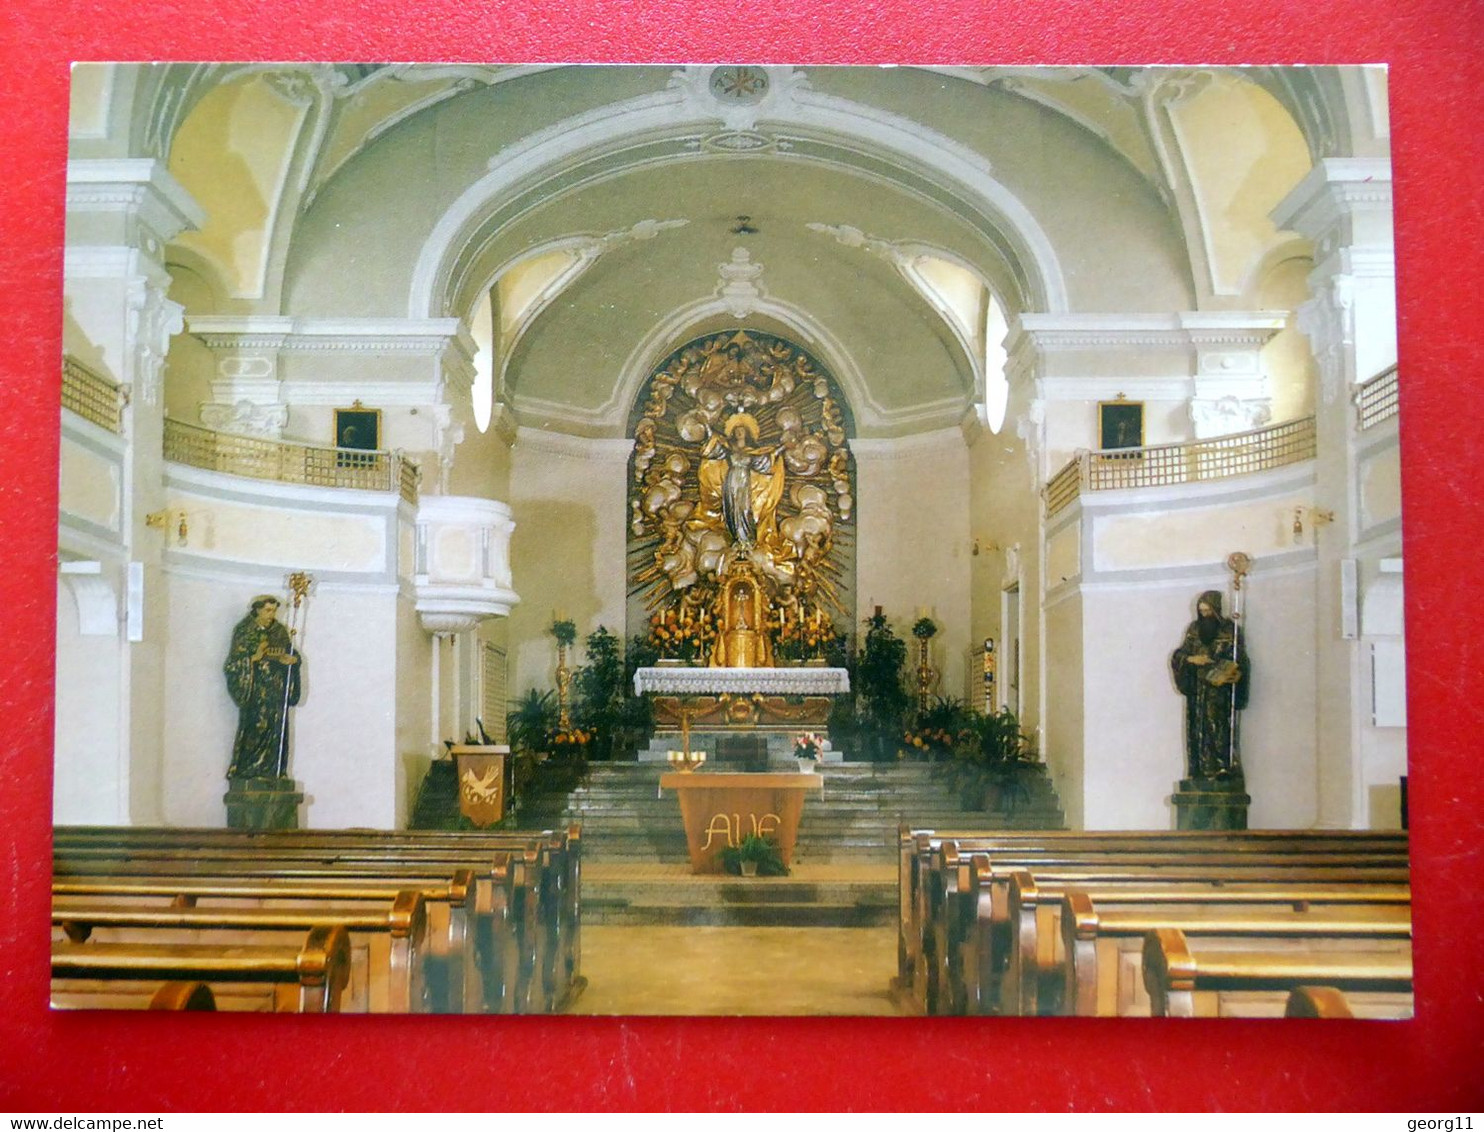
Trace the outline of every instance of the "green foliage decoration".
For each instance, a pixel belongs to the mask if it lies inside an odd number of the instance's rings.
[[[717,855],[725,871],[733,875],[740,875],[743,862],[756,862],[758,876],[788,876],[789,870],[783,861],[780,849],[775,842],[758,834],[749,834],[736,846],[727,846]]]

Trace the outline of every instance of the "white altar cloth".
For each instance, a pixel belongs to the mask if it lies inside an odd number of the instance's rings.
[[[847,669],[841,668],[806,667],[771,668],[680,667],[642,667],[635,672],[634,685],[637,694],[681,695],[754,694],[781,696],[825,696],[847,694],[850,689]]]

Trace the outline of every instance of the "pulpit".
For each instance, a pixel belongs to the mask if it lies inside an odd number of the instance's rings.
[[[677,772],[661,775],[660,789],[674,791],[678,797],[693,874],[722,872],[719,856],[723,848],[738,846],[747,835],[757,834],[777,843],[785,865],[791,864],[806,795],[824,788],[820,775],[803,773],[716,773]]]

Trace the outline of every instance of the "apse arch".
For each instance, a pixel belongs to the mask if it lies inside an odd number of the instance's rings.
[[[611,395],[599,408],[580,416],[582,425],[612,433],[624,427],[627,413],[654,369],[677,344],[728,321],[737,322],[740,317],[767,321],[794,338],[829,370],[858,429],[881,434],[914,431],[923,427],[958,422],[970,396],[925,403],[908,412],[888,410],[871,396],[860,363],[851,350],[830,328],[801,307],[767,296],[758,296],[741,316],[721,298],[711,297],[677,308],[656,322],[639,337],[622,364]],[[517,393],[518,408],[536,413],[575,415],[571,406],[550,405],[535,398],[523,398]]]
[[[995,177],[988,161],[969,147],[906,118],[842,98],[813,92],[803,84],[770,108],[767,126],[798,137],[786,159],[828,161],[908,191],[911,177],[926,177],[967,211],[963,213],[1004,256],[1019,278],[1024,308],[1057,313],[1068,310],[1067,289],[1053,243],[1026,206]],[[410,318],[445,315],[456,301],[458,262],[470,247],[481,243],[489,226],[520,197],[559,176],[569,181],[578,168],[606,162],[606,176],[642,165],[697,159],[697,136],[719,133],[721,113],[696,102],[674,83],[669,89],[582,114],[536,133],[492,157],[489,172],[463,191],[436,222],[413,267],[407,307]],[[718,160],[747,160],[735,155]]]

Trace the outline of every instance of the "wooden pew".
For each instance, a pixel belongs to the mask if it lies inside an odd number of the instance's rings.
[[[915,829],[905,825],[899,828],[899,885],[898,988],[915,1000],[919,1009],[935,1014],[949,1004],[939,1002],[937,973],[977,916],[979,893],[967,888],[961,867],[965,858],[978,853],[1012,853],[1022,858],[1027,869],[1037,860],[1051,863],[1058,855],[1081,852],[1164,852],[1175,854],[1226,848],[1230,853],[1259,857],[1299,844],[1349,859],[1371,860],[1394,870],[1393,877],[1405,881],[1407,834],[1394,831],[1244,831],[1236,834],[1199,831],[1008,831]],[[1008,872],[991,895],[1002,922],[1007,913]],[[951,907],[957,899],[963,902],[956,910]]]
[[[508,868],[512,894],[505,904],[490,903],[501,887],[476,893],[476,906],[484,911],[473,935],[482,966],[490,974],[482,1000],[484,1010],[550,1011],[560,1009],[580,990],[580,828],[574,825],[567,831],[467,833],[355,830],[262,832],[180,829],[116,829],[109,827],[61,827],[55,836],[56,855],[74,867],[83,860],[113,857],[126,846],[133,862],[176,859],[182,851],[211,852],[213,859],[255,861],[271,858],[284,863],[285,875],[310,876],[315,866],[345,869],[354,864],[440,860],[466,863],[493,854],[496,879]],[[508,953],[518,967],[516,975],[499,965],[498,953]],[[503,934],[510,929],[520,934],[513,946]]]
[[[148,1008],[152,1010],[179,1011],[216,1011],[217,1007],[214,994],[207,984],[199,982],[177,982],[164,983],[151,999]]]
[[[146,875],[168,869],[180,876],[328,883],[344,877],[405,883],[420,879],[433,883],[448,876],[446,870],[482,859],[481,867],[471,872],[474,886],[468,937],[477,965],[475,978],[445,997],[444,1009],[515,1010],[530,994],[520,981],[543,971],[536,960],[545,939],[554,937],[533,911],[553,862],[543,834],[507,839],[521,850],[490,852],[489,845],[423,845],[412,843],[388,847],[351,833],[310,838],[253,836],[246,838],[222,831],[204,831],[203,845],[194,844],[194,831],[134,831],[126,851],[105,845],[59,845],[55,853],[57,874],[82,867],[114,877]]]
[[[157,984],[183,980],[231,984],[265,984],[274,988],[277,1007],[305,1013],[337,1012],[349,977],[350,951],[347,933],[337,925],[321,925],[311,929],[302,945],[269,947],[103,943],[56,943],[52,945],[52,980],[111,980]],[[53,1005],[67,1009],[65,996],[58,996]]]
[[[1155,1017],[1217,1017],[1241,1012],[1259,1013],[1264,1002],[1275,1004],[1276,1012],[1285,1009],[1290,992],[1300,986],[1325,985],[1347,995],[1374,994],[1411,997],[1412,965],[1409,940],[1392,949],[1354,950],[1352,940],[1322,938],[1309,941],[1306,950],[1229,950],[1198,945],[1193,951],[1183,931],[1163,927],[1148,934],[1144,942],[1143,975]]]
[[[1132,1016],[1136,989],[1143,985],[1139,963],[1147,934],[1162,927],[1181,929],[1188,939],[1209,945],[1216,936],[1220,945],[1238,948],[1250,937],[1281,941],[1321,938],[1360,940],[1411,938],[1410,906],[1406,903],[1366,903],[1354,886],[1317,892],[1300,887],[1236,893],[1220,888],[1198,893],[1151,892],[1162,900],[1131,903],[1116,895],[1105,902],[1095,902],[1087,891],[1070,891],[1062,897],[1059,919],[1062,939],[1060,1012],[1081,1016]],[[1022,990],[1022,1000],[1034,1012],[1035,996]]]
[[[226,875],[215,875],[203,864],[176,867],[165,862],[149,872],[132,872],[126,875],[74,876],[53,883],[54,906],[65,909],[69,901],[106,899],[111,905],[157,908],[162,898],[179,909],[216,908],[271,907],[327,917],[333,907],[363,903],[387,905],[414,883],[425,907],[442,911],[436,930],[423,929],[427,944],[420,980],[428,990],[429,1008],[436,1012],[459,1012],[464,1002],[477,1003],[482,992],[482,975],[474,953],[470,922],[473,911],[475,883],[473,871],[459,868],[443,879],[352,877],[336,874],[317,880],[302,877],[285,881],[270,867],[259,870],[238,869]]]
[[[1002,924],[996,910],[975,925],[960,975],[969,982],[965,996],[972,1002],[991,1001],[999,1014],[1057,1013],[1063,989],[1060,918],[1061,899],[1070,891],[1087,891],[1104,900],[1138,905],[1178,899],[1193,903],[1276,906],[1301,902],[1324,904],[1408,904],[1411,895],[1405,884],[1376,882],[1374,869],[1352,869],[1342,866],[1311,866],[1302,855],[1254,869],[1247,858],[1235,866],[1218,854],[1207,854],[1200,864],[1183,864],[1172,869],[1077,868],[1059,869],[1042,867],[1038,875],[1016,870],[1009,878],[1009,907]],[[1403,874],[1387,872],[1393,882]]]
[[[199,933],[202,943],[213,944],[210,934],[303,931],[327,922],[343,927],[353,938],[358,935],[383,935],[387,937],[386,1001],[380,1005],[383,1013],[426,1013],[429,1009],[424,970],[427,912],[424,894],[414,889],[399,891],[388,906],[369,905],[362,908],[320,905],[299,909],[206,907],[122,906],[98,901],[54,900],[52,919],[71,942],[86,942],[101,928],[120,942],[150,943],[161,933]],[[368,988],[378,981],[367,964],[366,981]]]
[[[1226,853],[1214,841],[1209,847],[1180,843],[1178,854],[1162,852],[1129,840],[1113,846],[1044,853],[1026,853],[1016,848],[961,855],[955,842],[944,842],[940,856],[943,865],[927,873],[923,883],[928,896],[915,990],[926,1013],[983,1011],[986,995],[1008,967],[1015,942],[1009,895],[1012,876],[1027,870],[1072,881],[1132,883],[1181,880],[1259,883],[1279,875],[1299,883],[1368,879],[1386,883],[1404,883],[1408,870],[1394,858],[1330,852],[1327,847],[1295,843],[1285,852],[1275,841],[1265,845],[1266,852]]]
[[[1361,992],[1348,996],[1336,988],[1324,986],[1303,986],[1292,989],[1285,1006],[1284,1016],[1291,1018],[1329,1019],[1352,1020],[1357,1019],[1392,1020],[1411,1018],[1413,1011],[1413,1001],[1410,993],[1394,992]]]

